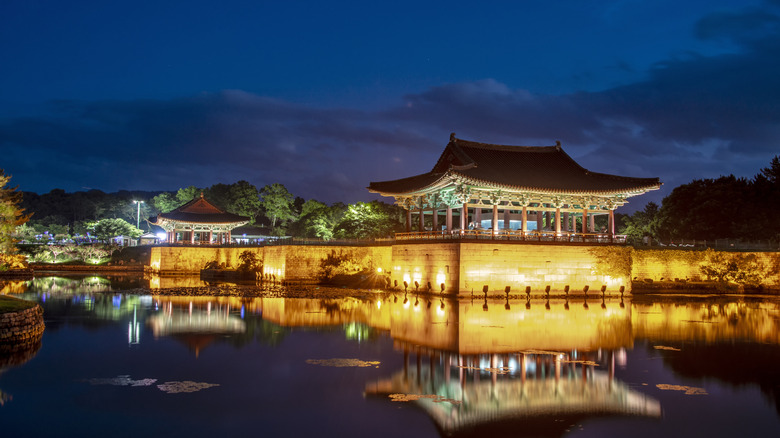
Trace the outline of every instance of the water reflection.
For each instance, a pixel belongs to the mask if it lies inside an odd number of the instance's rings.
[[[330,339],[327,347],[318,346],[320,332],[341,334],[342,350],[376,353],[384,340],[387,347],[382,357],[318,356],[310,360],[298,358],[301,365],[318,368],[351,366],[374,370],[373,374],[348,374],[360,380],[358,389],[349,387],[384,412],[393,413],[399,406],[414,407],[431,419],[441,435],[528,436],[561,436],[596,418],[648,419],[665,421],[689,406],[668,394],[695,397],[673,389],[687,388],[707,400],[733,395],[722,388],[758,387],[777,410],[780,382],[772,364],[780,362],[780,307],[777,300],[724,297],[654,298],[650,297],[551,299],[453,299],[434,296],[376,291],[361,298],[286,298],[182,297],[124,294],[109,283],[80,280],[78,287],[60,279],[28,283],[21,294],[44,304],[48,336],[66,324],[94,327],[111,324],[127,328],[128,351],[154,345],[157,355],[170,353],[170,340],[187,346],[200,363],[222,342],[254,352],[258,344],[264,348],[262,354],[239,356],[237,361],[275,361],[273,350],[285,357],[274,372],[296,366],[289,358],[295,349],[327,350],[336,343]],[[294,377],[308,391],[324,376],[308,370]],[[201,379],[222,389],[230,386],[217,369],[215,374]],[[343,367],[326,377],[343,383]],[[245,379],[269,384],[265,377],[253,374]],[[284,342],[297,331],[312,336]],[[343,343],[369,348],[342,348]],[[140,372],[133,378],[152,376]]]
[[[489,432],[491,436],[521,436],[558,435],[573,428],[585,418],[601,416],[641,416],[657,419],[662,414],[659,401],[630,388],[614,378],[614,354],[608,353],[602,363],[594,362],[598,355],[556,352],[530,352],[510,354],[455,355],[444,352],[431,351],[416,355],[415,363],[410,363],[409,351],[405,350],[404,368],[384,379],[368,383],[366,389],[367,395],[389,397],[394,401],[408,401],[414,403],[432,418],[440,432],[448,436],[482,435]]]

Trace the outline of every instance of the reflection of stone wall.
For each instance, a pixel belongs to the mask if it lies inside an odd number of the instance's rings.
[[[44,330],[43,309],[36,303],[35,307],[16,312],[11,312],[0,314],[0,343],[32,342],[40,339]]]

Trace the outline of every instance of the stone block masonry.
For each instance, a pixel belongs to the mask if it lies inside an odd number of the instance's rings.
[[[45,328],[43,317],[43,310],[39,304],[34,307],[16,312],[9,312],[0,314],[0,343],[5,343],[26,342],[33,341],[41,337]]]
[[[604,285],[607,289],[607,294],[616,295],[623,286],[626,294],[632,290],[631,278],[660,280],[674,278],[697,279],[704,253],[695,251],[656,251],[632,250],[626,247],[516,243],[512,242],[402,242],[387,246],[282,245],[275,246],[235,248],[231,247],[156,247],[151,250],[151,270],[162,275],[173,274],[197,274],[210,261],[214,260],[233,268],[238,266],[240,252],[253,250],[264,263],[264,275],[281,282],[316,282],[322,274],[323,262],[330,257],[345,260],[356,260],[365,267],[390,275],[391,283],[402,290],[407,282],[409,291],[415,291],[415,281],[421,291],[427,290],[429,282],[432,292],[439,293],[443,283],[447,294],[481,293],[485,285],[491,294],[502,293],[508,285],[513,295],[523,294],[529,286],[533,295],[543,294],[549,285],[551,293],[560,294],[569,286],[569,294],[582,294],[584,286],[588,286],[590,294],[598,294]],[[598,275],[597,248],[615,248],[615,258],[625,249],[625,274]],[[776,253],[755,253],[770,272],[780,271],[780,256]],[[766,285],[778,287],[780,278],[767,278]]]

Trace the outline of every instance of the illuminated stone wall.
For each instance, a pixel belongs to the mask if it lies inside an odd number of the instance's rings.
[[[227,268],[237,268],[240,262],[239,255],[245,251],[254,252],[263,262],[263,274],[276,276],[276,280],[294,281],[315,280],[319,277],[322,261],[332,254],[353,256],[365,260],[375,267],[380,267],[385,271],[391,268],[391,246],[363,247],[353,247],[296,245],[279,245],[281,246],[249,247],[153,247],[151,251],[150,264],[151,271],[162,275],[181,274],[189,275],[199,273],[211,261],[215,260],[220,264],[224,263]]]
[[[431,283],[433,291],[439,292],[441,283],[444,283],[448,294],[458,290],[460,274],[460,268],[459,253],[461,244],[457,242],[441,243],[396,244],[392,246],[392,266],[391,280],[398,283],[398,287],[403,288],[403,281],[407,282],[411,291],[415,290],[414,284],[415,280],[420,284],[420,288],[427,288],[427,282]]]
[[[462,243],[460,250],[460,293],[481,292],[485,284],[492,291],[504,291],[505,286],[510,286],[513,293],[524,293],[526,287],[530,286],[533,294],[543,293],[547,285],[551,287],[551,292],[562,292],[566,285],[570,286],[571,293],[581,293],[585,285],[590,287],[590,293],[599,292],[602,285],[606,285],[608,292],[615,293],[621,285],[630,290],[630,278],[614,278],[593,274],[595,260],[589,246],[509,244],[505,243]]]
[[[171,247],[152,247],[150,258],[150,267],[152,271],[163,275],[180,274],[191,274],[198,273],[205,267],[208,262],[215,260],[229,268],[237,268],[240,262],[238,257],[242,251],[251,251],[256,253],[259,258],[263,258],[264,247],[250,248],[237,248],[202,246],[204,247]]]
[[[699,280],[701,276],[700,266],[704,261],[704,251],[691,251],[666,249],[664,250],[635,250],[632,254],[632,275],[636,280],[641,281],[645,279],[651,279],[655,281],[680,279]]]
[[[440,292],[440,284],[444,282],[447,293],[481,293],[485,284],[491,293],[502,292],[509,285],[513,294],[522,294],[529,285],[533,295],[542,294],[548,285],[553,293],[561,293],[568,284],[571,294],[581,294],[584,286],[589,286],[591,293],[598,293],[605,284],[609,294],[617,294],[620,286],[625,286],[626,293],[631,291],[631,277],[641,281],[648,278],[657,281],[677,278],[695,280],[701,277],[699,267],[704,260],[704,252],[676,250],[633,250],[631,258],[631,275],[596,275],[597,260],[592,246],[544,245],[490,242],[469,243],[453,242],[427,242],[368,247],[290,245],[247,248],[191,247],[152,247],[150,269],[161,274],[196,274],[210,261],[215,260],[232,268],[238,267],[240,252],[253,250],[263,262],[265,275],[275,275],[278,281],[316,281],[321,273],[322,261],[330,257],[351,258],[370,268],[390,273],[392,281],[402,288],[405,280],[409,285],[409,290],[414,292],[414,281],[418,282],[421,290],[427,289],[427,282],[431,283],[434,292]],[[779,270],[780,253],[755,253],[764,265],[771,269]],[[780,287],[780,275],[768,275],[764,285]]]
[[[676,279],[694,281],[707,280],[702,274],[700,268],[705,261],[705,251],[698,251],[665,249],[663,250],[634,250],[632,254],[632,278],[640,282],[646,279],[650,279],[654,281],[672,281]],[[757,252],[755,253],[738,253],[743,255],[754,254],[767,270],[767,274],[762,285],[773,288],[780,287],[780,276],[778,272],[780,268],[780,252]],[[725,252],[725,254],[736,254],[731,252]]]

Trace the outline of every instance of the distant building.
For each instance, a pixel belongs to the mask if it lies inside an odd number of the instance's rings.
[[[196,197],[191,201],[168,213],[161,213],[149,219],[150,224],[159,226],[165,230],[167,238],[166,243],[210,244],[227,244],[231,242],[231,230],[249,222],[250,218],[223,211],[206,200],[201,192],[200,197]]]
[[[413,228],[412,213],[416,212],[418,216],[417,232],[426,231],[425,215],[431,216],[431,231],[482,228],[492,229],[495,234],[504,229],[522,233],[545,230],[561,233],[595,233],[593,216],[605,214],[609,216],[607,233],[614,234],[614,210],[627,202],[627,198],[658,189],[662,184],[658,178],[642,178],[619,176],[589,171],[578,164],[564,152],[559,142],[553,146],[536,147],[495,145],[462,140],[453,135],[431,172],[396,180],[370,183],[368,191],[395,198],[396,203],[407,210],[406,228],[409,233]],[[442,211],[446,213],[444,225],[439,223],[439,215]],[[453,215],[458,217],[453,223]]]

